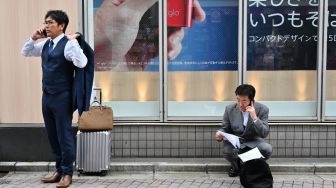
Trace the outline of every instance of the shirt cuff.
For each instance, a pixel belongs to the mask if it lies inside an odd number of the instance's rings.
[[[28,37],[30,38],[26,41],[29,43],[35,44],[34,43],[38,40],[33,40],[32,37]]]
[[[257,117],[254,121],[253,119],[253,123],[256,123],[258,119]]]

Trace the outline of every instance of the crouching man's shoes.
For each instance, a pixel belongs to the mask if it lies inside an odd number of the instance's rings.
[[[68,175],[63,176],[62,178],[56,186],[58,188],[64,188],[69,187],[72,182],[72,176]]]
[[[231,167],[228,173],[229,177],[237,177],[239,174],[239,170],[236,170]]]
[[[53,175],[46,176],[41,179],[42,182],[47,183],[55,183],[60,181],[62,177],[61,173],[57,172],[54,172]]]

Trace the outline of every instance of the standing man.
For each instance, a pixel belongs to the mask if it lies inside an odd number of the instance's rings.
[[[240,162],[237,154],[247,151],[256,147],[259,149],[263,156],[267,159],[271,156],[272,152],[272,146],[265,142],[263,138],[267,137],[269,133],[268,119],[269,109],[264,105],[260,103],[254,102],[255,92],[256,94],[255,88],[251,85],[243,84],[238,86],[235,91],[237,102],[233,104],[227,106],[225,111],[221,130],[217,131],[216,136],[216,141],[223,141],[224,145],[224,154],[227,160],[231,163],[231,167],[228,174],[231,178],[239,175],[240,167]],[[219,131],[232,134],[240,137],[240,148],[235,148],[227,139],[222,136]]]
[[[77,41],[78,34],[72,34],[65,36],[65,32],[69,21],[67,14],[60,10],[49,10],[45,16],[44,28],[37,29],[25,43],[22,48],[22,54],[25,56],[42,56],[42,68],[43,72],[42,85],[43,94],[42,99],[42,109],[44,121],[52,151],[56,159],[56,171],[53,175],[42,178],[43,183],[53,183],[58,182],[57,187],[67,187],[72,183],[73,167],[73,163],[75,159],[75,148],[72,130],[73,98],[73,87],[75,66],[81,68],[85,67],[87,63],[87,58],[84,54]],[[43,39],[47,38],[46,40],[36,43],[37,39]]]

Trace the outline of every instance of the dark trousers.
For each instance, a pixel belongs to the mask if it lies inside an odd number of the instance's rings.
[[[46,92],[43,93],[42,102],[42,111],[49,142],[51,146],[52,152],[56,160],[56,167],[57,171],[64,175],[73,175],[73,163],[75,159],[75,146],[73,137],[72,126],[72,116],[73,112],[72,103],[72,95],[70,91],[66,91],[58,93],[54,94],[50,94]]]
[[[241,146],[241,148],[234,148],[230,142],[225,140],[223,142],[224,146],[224,150],[223,152],[226,159],[230,162],[231,166],[234,170],[239,170],[240,166],[240,160],[238,156],[238,154],[240,154],[250,150],[250,149],[254,149],[247,146],[243,143],[239,146]],[[265,142],[262,142],[255,146],[260,150],[261,154],[265,157],[266,161],[271,156],[272,152],[272,146],[269,144]]]

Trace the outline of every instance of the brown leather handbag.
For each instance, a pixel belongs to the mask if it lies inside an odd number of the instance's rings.
[[[91,104],[89,111],[84,111],[79,118],[78,122],[78,126],[80,131],[100,131],[111,130],[113,127],[113,112],[111,107],[103,106],[102,107],[101,100],[101,89],[94,89],[96,90],[100,90],[100,102],[98,102],[95,97],[95,99]],[[99,104],[99,106],[93,106],[94,102]]]

